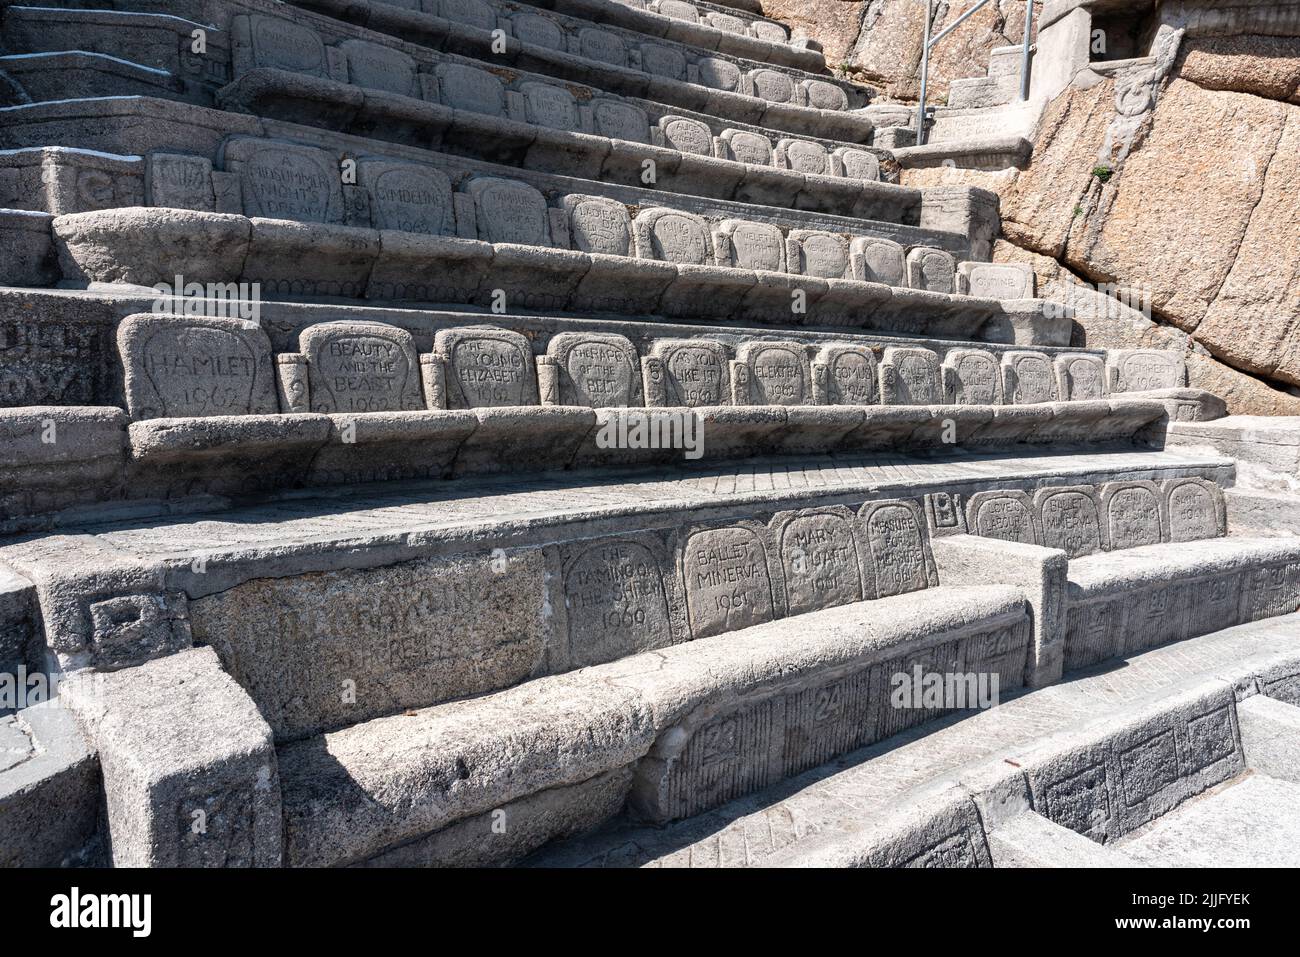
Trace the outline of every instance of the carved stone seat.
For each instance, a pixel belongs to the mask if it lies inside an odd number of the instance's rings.
[[[1028,638],[1026,608],[1014,589],[990,587],[975,589],[936,589],[852,604],[800,616],[797,642],[780,622],[758,625],[554,677],[540,678],[521,687],[366,723],[282,746],[277,753],[284,792],[287,864],[322,867],[361,861],[416,839],[456,842],[457,828],[474,828],[477,817],[499,808],[510,814],[546,801],[546,824],[504,852],[521,856],[555,835],[592,828],[627,805],[646,820],[666,821],[700,812],[938,715],[924,708],[908,713],[882,706],[890,676],[919,667],[996,668],[1011,688],[1020,684]],[[427,781],[455,778],[457,766],[468,769],[465,783],[448,793],[427,788]],[[534,757],[525,770],[497,759],[505,751],[522,749]]]

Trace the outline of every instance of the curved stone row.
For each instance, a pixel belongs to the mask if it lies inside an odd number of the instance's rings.
[[[1226,503],[1220,485],[1194,477],[1155,482],[1143,480],[1111,482],[1096,488],[1090,485],[1044,487],[1029,493],[1019,490],[990,490],[974,493],[965,504],[964,527],[973,535],[1064,550],[1070,558],[1149,545],[1198,541],[1227,535]]]
[[[702,41],[698,46],[671,40],[649,40],[642,34],[616,27],[598,27],[591,22],[534,9],[509,9],[488,0],[423,0],[424,10],[416,10],[415,0],[394,4],[377,0],[372,6],[371,21],[385,7],[401,7],[413,17],[435,16],[482,31],[501,30],[538,54],[538,60],[571,57],[602,66],[645,73],[652,77],[688,83],[720,91],[755,97],[768,102],[832,111],[846,111],[866,104],[866,91],[854,85],[788,66],[720,52],[717,45],[727,33],[691,37]],[[327,0],[309,0],[302,5],[330,12],[343,5]],[[786,47],[764,43],[755,53]]]
[[[263,329],[237,320],[139,314],[127,317],[117,329],[126,405],[133,419],[272,414],[279,412],[353,413],[495,408],[536,405],[597,408],[846,405],[1021,405],[1102,399],[1108,394],[1105,355],[1008,350],[1004,352],[952,347],[943,359],[929,348],[832,343],[818,346],[780,339],[743,339],[734,345],[709,337],[651,339],[640,354],[630,339],[613,333],[560,332],[550,338],[545,355],[535,357],[528,337],[494,325],[439,329],[431,353],[418,354],[411,332],[380,322],[333,321],[309,326],[298,335],[298,351],[275,354]],[[1160,388],[1177,387],[1179,362],[1168,354],[1150,353],[1143,358],[1164,360],[1170,377]]]
[[[392,47],[353,37],[328,46],[317,31],[304,24],[266,15],[237,16],[231,24],[235,85],[220,92],[221,101],[254,105],[268,100],[268,93],[258,88],[258,77],[240,81],[254,71],[271,69],[322,78],[551,129],[602,136],[622,141],[666,147],[684,153],[822,175],[872,181],[880,180],[879,156],[867,148],[825,140],[775,136],[752,124],[731,125],[699,114],[684,116],[648,101],[614,95],[535,74],[503,71],[487,62],[440,54],[419,58]],[[283,91],[301,113],[305,90],[291,87]],[[315,112],[325,117],[328,108],[323,104]],[[322,87],[322,100],[332,92]]]

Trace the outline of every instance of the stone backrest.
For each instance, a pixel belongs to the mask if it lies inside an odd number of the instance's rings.
[[[1221,486],[1201,478],[1189,477],[1156,482],[1140,480],[1112,482],[1096,487],[1087,485],[1041,487],[1031,494],[1021,490],[992,490],[975,493],[966,502],[966,527],[970,534],[1064,550],[1070,558],[1148,545],[1194,541],[1226,536],[1226,502]]]
[[[309,393],[308,406],[314,413],[352,413],[419,410],[425,408],[421,385],[420,361],[410,333],[385,323],[338,321],[313,325],[302,331],[299,337],[300,354],[306,365]],[[287,357],[282,353],[277,359],[283,377]]]
[[[775,336],[630,338],[615,332],[559,332],[549,337],[539,359],[528,336],[497,326],[454,327],[435,332],[432,351],[420,356],[411,331],[378,321],[330,321],[302,329],[296,351],[273,354],[265,333],[254,325],[237,321],[139,314],[121,323],[117,339],[125,373],[127,407],[134,418],[305,412],[342,413],[544,405],[602,408],[819,405],[876,406],[1009,405],[1001,376],[1014,357],[1034,357],[1050,371],[1054,362],[1048,355],[1020,350],[995,351],[956,345],[943,351],[918,345],[796,341]],[[570,208],[582,240],[594,252],[629,242],[621,204],[605,209],[588,198]],[[1081,362],[1104,363],[1102,355],[1063,352],[1055,364]],[[432,215],[437,205],[414,207],[411,215]],[[226,379],[219,390],[208,379]]]
[[[191,418],[278,413],[271,343],[259,325],[238,320],[143,314],[126,317],[118,326],[117,345],[124,372],[125,403],[132,419],[184,417]]]

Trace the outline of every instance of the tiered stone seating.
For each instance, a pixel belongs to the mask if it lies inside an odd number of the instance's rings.
[[[874,136],[898,108],[869,106],[872,90],[830,78],[818,49],[766,18],[699,1],[374,0],[136,0],[116,10],[5,6],[0,155],[0,386],[0,664],[55,674],[76,728],[26,722],[21,788],[1,768],[0,833],[44,803],[66,816],[21,862],[95,863],[210,866],[508,862],[593,827],[694,826],[840,756],[983,719],[948,701],[899,709],[887,694],[897,672],[984,673],[1023,702],[1059,691],[1062,673],[1295,610],[1296,540],[1225,533],[1231,458],[1162,446],[1170,425],[1220,418],[1225,403],[1188,385],[1181,357],[1152,349],[1096,350],[1077,341],[1069,315],[1037,299],[1031,270],[987,262],[999,226],[995,194],[964,187],[916,190],[897,184],[899,135]],[[1054,805],[1061,755],[1048,749],[996,779],[1004,793],[1024,781],[1024,816],[995,836],[977,787],[936,796],[921,831],[944,839],[915,854],[914,831],[890,844],[873,831],[791,848],[789,863],[991,862],[1025,853],[1045,827],[1118,838],[1252,764],[1230,731],[1248,710],[1220,688],[1158,707],[1151,720],[1207,757],[1104,826],[1091,810]],[[1285,695],[1291,675],[1253,663],[1234,678]],[[1131,731],[1085,743],[1124,760]],[[174,824],[197,801],[207,810],[202,832]],[[501,841],[482,840],[492,814],[512,820]]]

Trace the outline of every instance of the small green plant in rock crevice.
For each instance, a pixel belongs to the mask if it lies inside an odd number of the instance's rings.
[[[1114,174],[1114,170],[1110,166],[1103,164],[1095,166],[1092,170],[1092,176],[1096,178],[1100,183],[1105,184],[1111,179]]]

